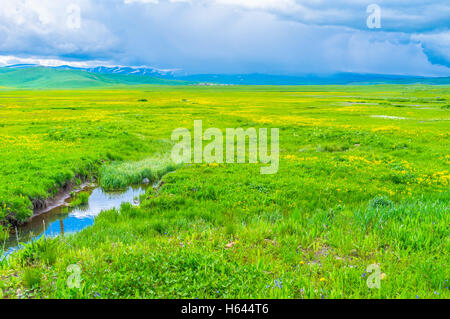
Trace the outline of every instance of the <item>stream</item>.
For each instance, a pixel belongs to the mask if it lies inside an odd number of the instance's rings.
[[[29,242],[41,238],[42,236],[51,237],[67,234],[72,234],[80,231],[87,227],[93,225],[95,218],[102,211],[109,210],[114,208],[119,209],[122,203],[130,203],[136,206],[139,202],[139,196],[146,191],[147,186],[132,186],[123,191],[106,192],[101,187],[93,188],[86,190],[91,193],[87,204],[79,207],[72,208],[68,206],[70,202],[71,198],[67,199],[63,205],[56,207],[45,213],[35,216],[26,224],[18,228],[18,232],[13,232],[7,241],[1,244],[4,248],[4,255],[8,256],[15,251],[19,250],[24,242]],[[0,253],[2,251],[0,246]]]

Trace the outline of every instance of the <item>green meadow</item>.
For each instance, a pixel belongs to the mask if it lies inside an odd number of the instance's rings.
[[[137,86],[66,90],[24,90],[0,89],[0,234],[4,239],[14,227],[23,223],[33,214],[33,207],[53,196],[67,184],[93,180],[106,189],[117,189],[139,183],[145,178],[159,183],[157,187],[149,187],[138,206],[123,204],[120,209],[102,212],[92,226],[76,234],[54,239],[39,239],[0,262],[0,296],[7,298],[430,298],[448,298],[450,231],[450,86],[417,85],[319,86],[184,86],[141,85]],[[169,157],[173,144],[170,133],[181,126],[193,131],[194,120],[203,120],[203,128],[279,128],[280,150],[279,171],[273,175],[260,175],[263,164],[173,164]],[[369,288],[367,282],[373,275],[373,265],[379,268],[380,287]],[[78,275],[79,285],[67,284]]]

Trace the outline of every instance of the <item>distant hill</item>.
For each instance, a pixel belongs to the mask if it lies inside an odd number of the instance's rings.
[[[94,73],[107,74],[139,75],[146,76],[150,76],[167,79],[195,82],[204,84],[209,83],[235,85],[314,85],[339,84],[343,85],[348,84],[433,84],[437,85],[441,84],[450,84],[450,77],[427,77],[377,74],[342,73],[323,75],[319,75],[313,74],[296,76],[261,74],[205,74],[183,75],[175,70],[163,70],[154,68],[140,67],[107,67],[103,66],[81,69],[68,66],[59,66],[58,69],[69,69],[82,70]]]
[[[258,74],[212,74],[182,75],[173,70],[162,70],[153,68],[115,67],[100,66],[91,68],[78,68],[66,65],[54,67],[46,67],[28,64],[21,64],[0,68],[0,87],[31,88],[39,89],[44,88],[76,88],[105,87],[121,85],[140,85],[149,84],[172,85],[209,85],[213,84],[232,85],[345,85],[356,84],[360,85],[371,84],[415,84],[450,85],[450,77],[426,77],[370,74],[342,73],[327,75],[311,75],[293,76]]]
[[[138,75],[108,74],[95,73],[74,69],[70,70],[50,68],[46,67],[21,65],[20,67],[12,67],[0,68],[0,86],[5,87],[33,89],[40,89],[53,88],[58,89],[81,88],[105,87],[121,85],[141,85],[148,84],[171,85],[179,85],[188,84],[187,82],[170,79],[165,79],[148,76]]]
[[[189,81],[205,83],[214,83],[240,85],[342,85],[357,84],[361,85],[368,84],[419,84],[446,85],[450,84],[450,77],[422,77],[394,75],[362,74],[349,73],[340,73],[329,75],[312,75],[292,76],[257,74],[238,74],[232,75],[214,74],[192,75],[174,77],[175,79]]]
[[[159,77],[165,77],[170,78],[174,77],[176,70],[163,70],[154,68],[142,67],[132,67],[114,66],[110,67],[104,66],[100,66],[88,68],[79,68],[66,65],[53,67],[51,68],[62,70],[81,70],[93,73],[110,74],[133,75],[137,75]]]

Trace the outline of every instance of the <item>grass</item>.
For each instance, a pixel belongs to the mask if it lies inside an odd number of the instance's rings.
[[[89,196],[90,196],[89,192],[80,192],[76,194],[75,198],[71,201],[70,206],[73,207],[77,207],[88,204],[89,200]]]
[[[148,178],[153,181],[176,168],[172,174],[165,175],[159,189],[148,188],[138,207],[123,203],[119,211],[112,210],[100,213],[93,226],[65,239],[41,239],[45,243],[21,251],[0,263],[0,280],[5,298],[391,298],[449,298],[449,174],[450,155],[448,151],[450,132],[448,105],[450,99],[448,86],[405,86],[381,85],[377,86],[221,87],[145,87],[128,89],[61,91],[2,91],[0,102],[0,217],[5,225],[29,212],[33,200],[49,196],[74,177],[96,177],[105,188],[118,188]],[[202,119],[204,128],[275,127],[280,128],[280,168],[276,175],[260,175],[260,164],[196,164],[174,167],[164,155],[171,150],[170,134],[177,127],[193,128],[193,119]],[[380,290],[367,287],[368,267],[378,264],[383,274]],[[67,287],[67,267],[74,264],[81,266],[81,289]],[[41,281],[23,280],[31,268],[39,270]]]
[[[151,182],[158,180],[167,173],[175,170],[177,165],[172,162],[168,156],[157,156],[159,157],[154,157],[135,162],[116,162],[109,165],[102,166],[100,169],[99,174],[100,185],[107,190],[121,189],[133,184],[138,184],[142,183],[144,179],[148,179]]]
[[[41,281],[41,277],[42,275],[39,269],[33,268],[27,268],[24,270],[23,277],[23,282],[25,287],[30,289],[31,288],[36,288],[40,285]]]

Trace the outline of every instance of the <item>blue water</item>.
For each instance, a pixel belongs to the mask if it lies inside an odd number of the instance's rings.
[[[105,192],[100,187],[93,189],[89,198],[88,204],[77,208],[69,208],[65,206],[55,208],[47,213],[36,216],[27,224],[19,228],[17,234],[12,234],[8,240],[1,244],[4,248],[6,256],[21,248],[22,243],[38,239],[43,236],[52,237],[63,235],[73,234],[93,225],[95,218],[103,211],[109,210],[114,208],[119,209],[122,203],[130,203],[136,206],[139,202],[139,196],[145,192],[145,188],[140,186],[138,187],[129,187],[127,190],[119,192]]]

